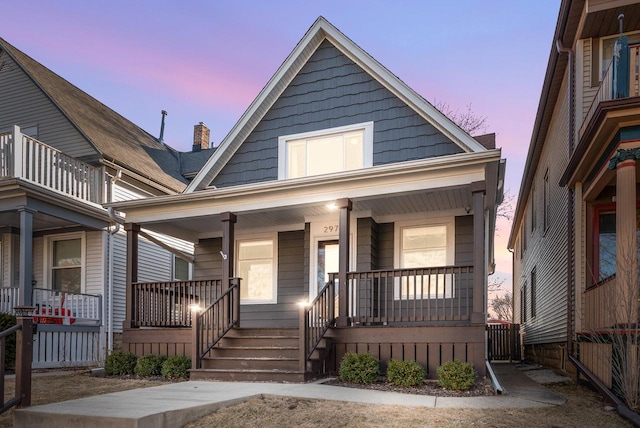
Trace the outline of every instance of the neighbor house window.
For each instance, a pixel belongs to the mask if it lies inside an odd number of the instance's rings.
[[[525,281],[524,283],[521,290],[520,300],[521,314],[521,319],[523,323],[527,323],[527,313],[526,300],[527,288],[527,284]]]
[[[50,237],[48,243],[48,249],[50,256],[49,278],[52,289],[69,292],[82,293],[83,277],[83,244],[84,240],[82,235],[75,234],[62,237]]]
[[[191,267],[191,263],[188,262],[174,255],[173,258],[173,279],[177,281],[186,281],[191,279],[192,272]]]
[[[547,169],[544,176],[543,197],[543,228],[545,232],[549,226],[549,211],[550,207],[549,202],[550,191],[549,184],[549,170]]]
[[[264,238],[266,239],[246,240],[237,241],[237,260],[236,271],[237,275],[241,280],[240,286],[242,303],[277,303],[276,286],[276,249],[275,247],[276,239],[272,238]]]
[[[534,318],[536,317],[536,290],[537,284],[536,273],[536,269],[535,266],[531,272],[531,317]]]
[[[604,76],[613,58],[615,51],[615,44],[619,37],[619,35],[615,35],[610,37],[601,39],[601,45],[600,52],[601,56],[600,67],[600,80]],[[627,37],[629,47],[633,44],[637,44],[640,40],[640,33],[630,33],[622,34]]]
[[[278,160],[279,164],[279,179],[304,177],[359,169],[372,166],[373,122],[359,124],[311,132],[280,137],[279,142]]]
[[[401,269],[418,268],[429,268],[453,265],[453,244],[452,240],[453,226],[449,223],[444,224],[424,225],[408,225],[399,227],[399,265]],[[453,273],[430,273],[426,270],[424,275],[411,275],[403,276],[401,281],[396,284],[395,298],[449,298],[454,297],[453,282]]]
[[[536,189],[535,184],[532,185],[531,194],[531,232],[535,231],[537,221],[536,210],[537,209],[536,204]]]
[[[594,252],[596,257],[595,263],[596,273],[595,271],[596,282],[608,278],[616,273],[616,216],[615,211],[601,210],[597,210],[596,221],[597,221],[596,252]]]

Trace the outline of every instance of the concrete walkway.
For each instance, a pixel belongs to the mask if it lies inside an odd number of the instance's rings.
[[[276,395],[302,398],[340,400],[360,403],[449,408],[523,408],[540,407],[564,404],[564,398],[532,380],[513,364],[498,364],[493,367],[499,381],[506,390],[502,395],[486,397],[443,397],[425,396],[347,388],[316,383],[300,384],[221,382],[183,382],[136,390],[132,390],[16,410],[14,418],[14,428],[37,426],[55,428],[84,427],[101,428],[105,427],[168,428],[179,427],[223,407],[231,405],[264,395]]]

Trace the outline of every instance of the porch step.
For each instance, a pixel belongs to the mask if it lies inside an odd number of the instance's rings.
[[[202,368],[191,372],[191,379],[230,381],[256,381],[299,382],[305,380],[305,373],[299,371],[298,328],[234,328],[226,334],[216,347],[212,349],[202,361]]]
[[[190,380],[202,381],[205,380],[225,381],[268,382],[304,382],[310,379],[306,373],[298,371],[272,370],[258,370],[226,369],[198,369],[190,371]]]

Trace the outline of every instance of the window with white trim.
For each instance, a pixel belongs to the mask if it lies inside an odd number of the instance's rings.
[[[276,246],[277,240],[274,238],[263,238],[265,239],[243,240],[237,241],[236,274],[241,280],[240,292],[241,302],[245,304],[277,303],[277,285]]]
[[[278,179],[305,177],[359,169],[372,166],[373,140],[373,122],[358,124],[321,130],[317,131],[279,137],[278,158]]]
[[[402,225],[397,229],[398,237],[399,264],[400,268],[429,268],[453,265],[454,245],[453,238],[454,228],[451,222],[437,224],[425,225]],[[443,273],[411,277],[404,277],[396,285],[395,298],[449,298],[454,297],[453,282],[452,274]]]
[[[49,237],[47,246],[48,252],[48,278],[51,289],[77,293],[81,293],[83,288],[84,256],[84,234],[69,234]]]

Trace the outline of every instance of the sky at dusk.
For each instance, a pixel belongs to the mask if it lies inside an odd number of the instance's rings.
[[[518,192],[552,41],[560,0],[543,0],[527,2],[509,0],[389,1],[328,0],[320,1],[167,1],[4,0],[0,36],[16,47],[152,134],[159,135],[161,110],[167,110],[165,142],[179,150],[191,150],[193,125],[203,120],[211,130],[211,138],[215,145],[221,141],[320,14],[431,103],[446,102],[452,110],[465,111],[469,105],[475,115],[487,117],[487,132],[495,132],[497,145],[507,160],[507,178],[505,187],[515,198]],[[505,279],[504,291],[511,289],[511,254],[505,250],[511,224],[501,219],[496,238],[497,277]]]

